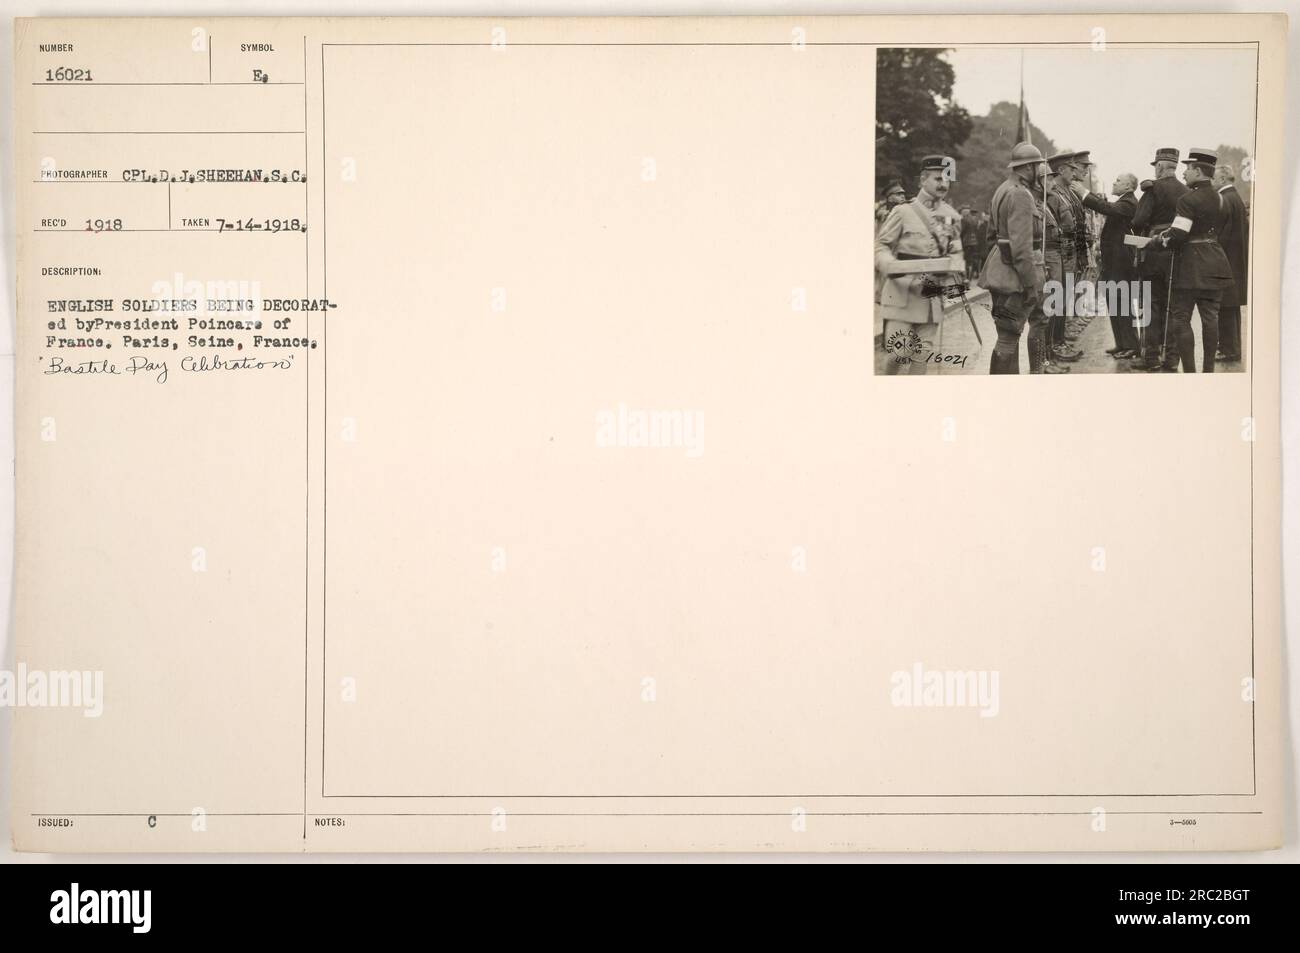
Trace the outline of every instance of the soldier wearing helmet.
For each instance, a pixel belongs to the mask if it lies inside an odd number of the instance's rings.
[[[990,374],[1018,374],[1020,338],[1027,323],[1029,327],[1029,360],[1031,373],[1042,373],[1045,361],[1047,320],[1041,307],[1045,277],[1045,214],[1041,204],[1046,167],[1042,154],[1032,143],[1022,142],[1012,148],[1007,177],[999,186],[992,197],[990,226],[991,248],[981,271],[980,284],[990,291],[993,317],[998,336],[990,361]]]

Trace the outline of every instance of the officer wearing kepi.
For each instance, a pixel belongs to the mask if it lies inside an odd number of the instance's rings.
[[[1189,149],[1184,178],[1189,188],[1179,199],[1171,225],[1154,239],[1163,247],[1173,249],[1174,261],[1169,334],[1177,343],[1176,353],[1165,364],[1165,371],[1177,371],[1176,359],[1181,356],[1183,372],[1195,372],[1195,339],[1191,324],[1193,307],[1199,314],[1202,331],[1203,372],[1213,373],[1218,339],[1218,319],[1222,293],[1233,285],[1233,273],[1226,255],[1219,243],[1218,236],[1227,214],[1222,197],[1213,186],[1212,180],[1217,162],[1217,153],[1211,149]]]
[[[1030,373],[1042,373],[1046,351],[1046,320],[1041,303],[1045,279],[1043,189],[1046,166],[1041,152],[1028,141],[1014,146],[1011,152],[1007,178],[999,185],[991,200],[990,249],[980,275],[980,285],[990,291],[992,315],[997,332],[997,341],[990,360],[990,374],[1019,374],[1019,340],[1027,323]]]
[[[1142,353],[1135,359],[1134,370],[1160,371],[1161,367],[1160,352],[1166,341],[1166,319],[1169,303],[1169,290],[1172,278],[1172,251],[1160,244],[1154,242],[1143,250],[1138,269],[1139,276],[1152,292],[1146,302],[1149,321],[1145,329]],[[1173,223],[1179,201],[1188,188],[1176,178],[1180,152],[1175,148],[1159,148],[1152,164],[1156,177],[1150,189],[1145,191],[1133,219],[1133,230],[1155,236],[1168,228]]]
[[[953,262],[953,274],[964,277],[965,265],[962,256],[960,214],[946,202],[954,160],[941,155],[930,155],[922,160],[918,193],[913,200],[895,206],[877,232],[874,249],[878,289],[878,302],[882,319],[884,344],[889,357],[885,373],[892,376],[906,366],[911,374],[925,374],[930,364],[925,354],[936,347],[943,315],[942,297],[929,292],[921,274],[899,272],[894,266],[901,261],[950,257]]]

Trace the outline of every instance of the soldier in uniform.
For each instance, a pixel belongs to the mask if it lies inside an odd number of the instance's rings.
[[[883,199],[876,213],[878,226],[883,224],[894,207],[907,201],[905,191],[900,183],[894,182],[887,187],[883,195]]]
[[[1008,168],[1008,176],[997,188],[991,202],[990,249],[980,274],[980,285],[990,291],[992,315],[997,332],[997,340],[991,357],[990,374],[1019,374],[1019,339],[1027,323],[1030,329],[1028,338],[1030,373],[1041,373],[1045,361],[1047,320],[1042,310],[1042,294],[1045,281],[1044,234],[1044,213],[1041,202],[1046,166],[1041,153],[1032,143],[1022,142],[1013,147]]]
[[[1070,161],[1075,153],[1067,151],[1048,157],[1049,174],[1047,180],[1045,203],[1047,214],[1045,250],[1045,263],[1048,281],[1056,282],[1061,291],[1047,299],[1060,303],[1055,313],[1048,315],[1048,325],[1045,362],[1050,365],[1078,360],[1082,352],[1069,346],[1066,339],[1067,315],[1072,306],[1063,291],[1067,286],[1067,275],[1073,275],[1075,283],[1083,277],[1077,273],[1076,235],[1078,231],[1075,216],[1076,203],[1068,186],[1067,174]],[[1053,367],[1044,367],[1046,373],[1059,372]],[[1062,366],[1058,370],[1069,370]]]
[[[963,254],[966,264],[966,278],[971,279],[976,277],[978,265],[978,216],[969,205],[961,205],[960,210],[960,219],[961,239]]]
[[[1150,295],[1144,295],[1147,311],[1142,350],[1134,363],[1134,370],[1160,371],[1161,367],[1161,349],[1166,341],[1166,321],[1169,305],[1169,291],[1172,279],[1172,251],[1154,242],[1143,251],[1138,268],[1138,276],[1149,285]],[[1176,178],[1180,154],[1177,148],[1159,148],[1153,163],[1155,177],[1150,188],[1145,190],[1133,219],[1133,229],[1140,234],[1157,235],[1169,227],[1175,217],[1178,202],[1188,188]]]
[[[1074,275],[1076,286],[1084,282],[1092,282],[1096,276],[1096,264],[1093,242],[1094,238],[1091,216],[1071,186],[1077,185],[1090,186],[1092,164],[1089,149],[1072,153],[1064,174],[1067,196],[1073,203],[1072,209],[1075,226],[1074,244],[1076,256]],[[1067,341],[1072,339],[1086,323],[1082,313],[1070,314],[1067,326]],[[1074,351],[1067,343],[1066,350],[1081,356],[1083,351]]]
[[[951,257],[955,259],[955,274],[964,276],[959,213],[945,201],[950,188],[949,171],[953,161],[940,154],[923,158],[917,195],[912,201],[896,205],[877,232],[875,243],[875,261],[878,283],[878,302],[883,323],[883,338],[890,357],[886,365],[886,374],[897,374],[905,364],[912,374],[925,374],[930,362],[908,358],[934,349],[943,317],[942,298],[926,292],[923,275],[896,272],[893,267],[899,261]],[[891,342],[898,342],[897,348],[891,348]]]
[[[1178,345],[1173,360],[1166,359],[1164,370],[1175,373],[1179,356],[1185,373],[1195,372],[1195,339],[1191,324],[1193,307],[1199,314],[1202,328],[1203,372],[1213,373],[1218,339],[1218,319],[1222,293],[1233,285],[1233,270],[1217,238],[1226,216],[1223,199],[1213,186],[1212,180],[1217,162],[1217,152],[1207,149],[1190,149],[1183,178],[1189,189],[1179,198],[1171,225],[1153,239],[1164,248],[1173,249],[1173,289],[1170,299],[1170,335]]]
[[[1077,260],[1076,267],[1076,280],[1091,280],[1095,270],[1094,239],[1091,221],[1081,201],[1071,188],[1070,195],[1074,200],[1076,227],[1075,243]],[[1090,150],[1074,152],[1071,158],[1066,184],[1077,183],[1086,188],[1091,186],[1091,169],[1093,165],[1090,158]]]

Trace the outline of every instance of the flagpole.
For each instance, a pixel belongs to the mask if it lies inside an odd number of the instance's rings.
[[[1045,177],[1040,179],[1041,169],[1035,164],[1030,191],[1032,199],[1034,187],[1042,186],[1042,202],[1035,202],[1036,212],[1039,219],[1039,226],[1043,238],[1045,255],[1046,225],[1046,191],[1047,185]],[[1020,53],[1020,119],[1024,127],[1025,142],[1032,146],[1032,133],[1024,96],[1024,76],[1025,50],[1022,46]],[[1031,254],[1033,249],[1033,237],[1031,233]]]
[[[1025,52],[1023,46],[1020,51],[1020,102],[1021,120],[1024,124],[1025,137],[1025,141],[1032,144],[1032,134],[1030,128],[1027,112],[1025,105],[1024,86],[1024,74]]]

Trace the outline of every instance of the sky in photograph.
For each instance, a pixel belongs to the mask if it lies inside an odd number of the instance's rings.
[[[1134,172],[1140,180],[1151,176],[1150,164],[1158,147],[1173,146],[1184,159],[1190,147],[1215,148],[1224,143],[1253,151],[1256,102],[1256,53],[1254,48],[1140,49],[1111,46],[1102,52],[1089,49],[1029,48],[1023,51],[1025,97],[1032,122],[1062,148],[1090,149],[1101,183],[1108,189],[1117,173]],[[945,54],[955,71],[954,98],[973,115],[985,115],[996,101],[1019,102],[1022,51],[1017,48],[960,48]]]

